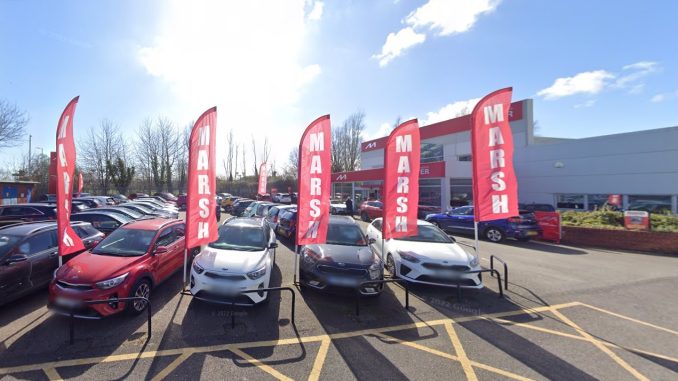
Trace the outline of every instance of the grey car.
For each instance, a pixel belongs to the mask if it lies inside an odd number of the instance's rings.
[[[336,293],[346,292],[355,293],[358,289],[362,295],[378,296],[383,291],[383,283],[369,283],[369,281],[384,280],[384,264],[380,257],[372,250],[366,237],[357,222],[348,216],[330,216],[326,243],[309,245],[302,247],[299,263],[301,285],[315,289]]]

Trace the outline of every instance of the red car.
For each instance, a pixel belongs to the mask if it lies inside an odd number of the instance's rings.
[[[374,219],[383,217],[383,202],[376,200],[369,200],[364,202],[359,206],[358,212],[362,220],[368,222]],[[425,219],[428,214],[440,213],[440,208],[435,206],[425,205],[418,205],[418,211],[417,215],[418,219]]]
[[[183,221],[157,218],[131,222],[115,230],[94,248],[79,255],[63,265],[57,270],[49,288],[49,307],[58,313],[67,314],[73,312],[75,317],[94,319],[101,318],[124,311],[134,314],[138,314],[145,310],[147,305],[144,301],[119,302],[115,299],[136,296],[150,298],[151,290],[183,267],[183,259],[185,226]],[[94,300],[112,300],[108,303],[94,304],[82,303]]]
[[[127,198],[130,200],[133,200],[137,198],[138,197],[148,197],[149,195],[145,193],[130,193]]]

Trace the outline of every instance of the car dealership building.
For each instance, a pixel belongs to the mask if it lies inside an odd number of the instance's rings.
[[[579,139],[546,138],[534,135],[533,100],[527,99],[512,103],[509,114],[515,148],[514,163],[519,189],[519,200],[523,203],[548,203],[560,209],[573,209],[592,210],[606,203],[625,208],[678,212],[678,127],[665,128]],[[420,204],[439,206],[443,209],[472,203],[470,125],[470,115],[456,118],[421,127]],[[356,203],[369,198],[380,198],[383,179],[384,146],[387,136],[361,143],[361,171],[333,173],[333,196],[337,198],[352,195]]]

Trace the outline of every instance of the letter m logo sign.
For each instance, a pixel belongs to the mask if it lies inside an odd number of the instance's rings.
[[[341,174],[336,177],[335,181],[343,181],[347,180],[347,175],[345,174]]]
[[[375,141],[367,143],[364,147],[364,150],[374,149],[377,148],[377,142]]]

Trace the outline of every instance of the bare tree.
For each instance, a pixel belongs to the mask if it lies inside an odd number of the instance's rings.
[[[263,145],[262,159],[261,163],[268,163],[269,157],[270,159],[271,147],[268,138],[269,137],[265,137]]]
[[[0,99],[0,148],[13,147],[19,145],[23,137],[26,133],[25,128],[29,121],[29,117],[27,116],[26,112],[20,109],[15,105],[9,103],[8,101]]]
[[[246,177],[246,172],[247,167],[246,162],[246,154],[245,145],[243,142],[242,147],[242,169],[243,167],[242,176],[243,178]]]
[[[118,158],[124,156],[123,148],[125,144],[118,127],[111,120],[103,119],[97,128],[91,128],[88,135],[84,141],[80,142],[79,157],[83,172],[88,173],[94,180],[94,186],[97,191],[102,194],[108,193],[111,183],[111,174],[107,163],[112,163]]]
[[[258,165],[257,146],[256,141],[254,137],[254,135],[252,135],[252,141],[251,139],[252,145],[252,149],[254,160],[253,164],[254,172],[254,176],[257,177],[258,175],[259,170]]]
[[[341,127],[334,127],[332,134],[332,172],[353,171],[359,168],[362,137],[365,126],[364,122],[365,114],[363,111],[357,111],[349,116],[344,122]]]
[[[135,151],[138,173],[142,173],[144,187],[144,191],[149,191],[162,185],[160,170],[161,155],[157,135],[151,119],[147,118],[142,123],[138,131],[137,137],[136,152]]]
[[[234,130],[230,129],[227,136],[227,156],[224,163],[224,167],[228,181],[233,182],[233,165],[234,143],[235,145],[233,131]],[[236,161],[237,159],[237,152],[236,154]]]
[[[235,151],[234,155],[235,159],[234,166],[234,177],[237,178],[238,170],[239,151],[239,146],[236,142],[235,147]]]
[[[284,176],[288,178],[295,179],[298,177],[299,152],[298,145],[290,151],[288,157],[288,161],[284,171]]]

